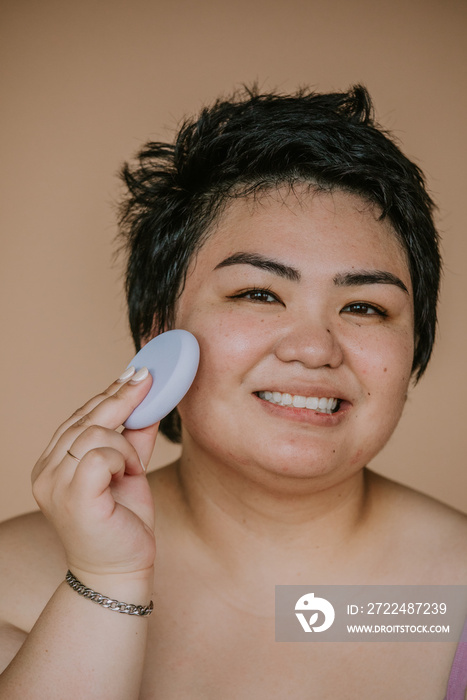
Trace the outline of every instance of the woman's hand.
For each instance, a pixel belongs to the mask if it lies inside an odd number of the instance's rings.
[[[158,424],[139,430],[117,430],[146,395],[151,385],[151,378],[145,368],[135,374],[134,369],[126,372],[106,390],[89,401],[59,428],[33,470],[32,478],[34,495],[41,509],[57,530],[65,548],[69,569],[88,586],[100,580],[144,577],[153,567],[155,552],[153,500],[143,466],[148,464],[154,446]]]

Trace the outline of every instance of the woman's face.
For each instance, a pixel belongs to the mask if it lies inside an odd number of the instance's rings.
[[[194,260],[176,310],[176,327],[192,331],[201,345],[201,362],[194,384],[179,406],[187,447],[201,457],[219,461],[257,476],[274,474],[300,478],[321,475],[326,481],[351,474],[364,465],[381,449],[393,431],[403,409],[411,371],[414,347],[412,288],[405,254],[388,221],[378,221],[376,208],[354,195],[342,192],[316,193],[304,189],[297,194],[284,189],[258,198],[233,200]]]

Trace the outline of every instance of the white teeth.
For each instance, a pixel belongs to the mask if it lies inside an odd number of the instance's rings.
[[[260,398],[275,404],[285,406],[291,406],[299,408],[305,408],[322,413],[331,414],[337,406],[338,402],[338,398],[316,397],[307,397],[300,395],[292,395],[288,393],[265,391],[260,391],[258,394]]]
[[[319,402],[319,398],[317,397],[308,397],[306,400],[306,408],[316,410],[318,407]]]
[[[306,405],[306,397],[297,395],[293,397],[293,402],[292,402],[294,407],[304,408]]]

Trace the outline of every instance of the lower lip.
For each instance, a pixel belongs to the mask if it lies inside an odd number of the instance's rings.
[[[312,409],[303,408],[299,408],[292,406],[284,406],[270,402],[260,398],[257,394],[252,394],[265,410],[272,415],[294,421],[314,425],[330,427],[336,426],[344,419],[350,408],[350,404],[346,401],[341,401],[339,409],[337,412],[330,414],[318,412]]]

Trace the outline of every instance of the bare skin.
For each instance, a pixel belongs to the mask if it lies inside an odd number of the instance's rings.
[[[233,546],[215,550],[187,523],[186,508],[175,464],[148,476],[157,503],[156,533],[158,549],[154,591],[155,610],[150,619],[139,698],[219,698],[281,698],[290,696],[311,700],[324,697],[393,699],[398,697],[442,699],[455,647],[450,643],[337,645],[278,644],[274,642],[274,587],[275,583],[301,584],[308,581],[323,583],[465,584],[467,574],[467,521],[463,515],[369,472],[367,476],[369,497],[374,506],[368,522],[371,527],[358,545],[349,550],[347,544],[331,559],[327,548],[280,553],[244,525],[242,548],[236,538]],[[16,519],[3,526],[2,549],[8,565],[2,578],[4,624],[1,631],[2,665],[8,664],[27,636],[43,608],[61,583],[67,565],[62,546],[53,529],[40,512]],[[93,616],[100,612],[97,606],[88,605]],[[219,520],[216,516],[216,530],[219,534]]]
[[[136,456],[147,462],[157,430],[114,432],[149,388],[150,380],[112,386],[61,427],[36,469],[38,499],[49,520],[36,513],[3,525],[1,550],[4,561],[0,602],[2,667],[15,659],[0,680],[0,689],[12,697],[45,697],[33,673],[43,669],[40,683],[54,678],[46,697],[131,698],[195,699],[284,698],[315,700],[331,697],[385,700],[443,698],[454,651],[454,644],[280,644],[274,642],[274,588],[275,584],[465,584],[467,580],[467,518],[437,502],[373,474],[365,468],[393,432],[404,406],[413,354],[413,314],[410,279],[404,255],[387,223],[378,221],[371,208],[356,197],[340,193],[298,201],[292,196],[267,199],[258,206],[239,201],[228,210],[194,262],[177,310],[177,326],[192,331],[200,341],[202,361],[195,383],[179,407],[185,431],[181,460],[144,478]],[[61,583],[68,566],[89,586],[123,601],[145,603],[152,594],[156,610],[148,620],[132,619],[97,608]],[[340,398],[340,409],[333,414],[272,403],[259,395],[265,391]],[[301,274],[298,280],[250,262],[231,261],[238,252],[270,258]],[[355,270],[390,272],[384,283],[355,283]],[[65,454],[67,449],[81,458],[79,465]],[[121,506],[114,521],[111,500]],[[67,646],[69,638],[87,641],[83,644]],[[70,488],[76,474],[79,488]],[[157,549],[154,571],[154,530]],[[45,616],[35,622],[48,602]],[[152,502],[157,516],[152,526]],[[98,531],[97,543],[88,533]]]

